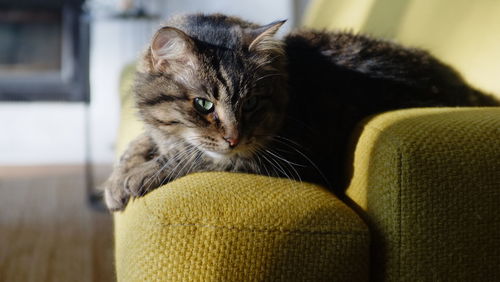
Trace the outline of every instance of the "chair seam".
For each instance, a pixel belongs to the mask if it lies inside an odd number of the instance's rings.
[[[387,134],[387,131],[379,128],[372,125],[365,125],[362,130],[370,130],[381,134],[380,137],[388,141],[387,143],[391,146],[396,150],[397,162],[397,170],[398,182],[396,186],[397,191],[397,198],[393,202],[398,204],[399,206],[395,208],[396,212],[397,235],[399,238],[398,242],[397,251],[398,260],[396,263],[397,266],[398,280],[401,280],[402,274],[402,261],[402,221],[401,223],[402,215],[402,182],[403,177],[402,160],[404,155],[403,150],[402,142],[396,135],[392,134]]]
[[[158,222],[165,227],[196,227],[207,228],[220,229],[233,230],[247,232],[266,232],[270,233],[275,232],[281,233],[312,234],[325,234],[323,235],[337,234],[352,235],[367,234],[368,232],[363,230],[343,231],[336,231],[332,230],[328,231],[314,230],[288,229],[265,227],[261,228],[247,227],[241,227],[225,225],[217,225],[206,223],[201,222],[195,223],[164,223],[162,222],[164,219],[150,209],[150,206],[148,205],[148,201],[142,201],[142,203],[147,212],[148,219],[152,219]],[[310,226],[316,228],[329,227],[327,226]]]
[[[398,153],[398,203],[399,207],[397,223],[398,223],[399,240],[398,253],[398,274],[400,281],[402,277],[401,263],[402,265],[402,221],[402,186],[402,182],[403,176],[402,161],[403,155],[401,151],[401,149],[398,145],[397,149]]]
[[[344,231],[337,231],[331,230],[327,231],[315,230],[286,229],[263,227],[265,228],[242,227],[223,225],[215,225],[199,223],[161,223],[160,225],[164,227],[195,227],[217,229],[222,229],[241,232],[266,233],[284,233],[288,234],[292,233],[296,234],[327,235],[368,235],[368,232],[362,230]]]

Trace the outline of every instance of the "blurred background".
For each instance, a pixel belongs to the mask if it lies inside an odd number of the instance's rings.
[[[447,63],[459,69],[468,81],[484,91],[500,94],[500,1],[493,0],[255,0],[45,0],[0,0],[0,239],[0,281],[56,280],[71,281],[112,281],[112,225],[110,216],[89,205],[89,188],[95,187],[109,172],[115,157],[114,152],[120,112],[120,77],[124,68],[136,59],[162,21],[173,14],[197,12],[221,12],[264,24],[280,19],[289,19],[278,35],[282,35],[297,27],[349,30],[366,33],[428,50]]]
[[[132,62],[145,47],[155,30],[164,19],[173,14],[195,12],[222,12],[241,16],[252,21],[264,23],[279,19],[290,19],[285,29],[290,29],[295,23],[295,2],[286,0],[264,1],[240,1],[218,0],[214,1],[172,0],[91,0],[84,2],[80,0],[71,1],[55,0],[40,1],[32,0],[3,0],[11,3],[1,4],[0,17],[0,125],[2,131],[0,139],[0,165],[26,165],[83,163],[88,153],[93,163],[106,164],[113,162],[113,147],[118,121],[118,94],[120,73],[126,64]],[[89,149],[85,144],[86,137],[91,139]]]
[[[240,1],[218,0],[205,1],[189,0],[48,0],[1,0],[0,9],[0,165],[79,164],[89,159],[95,164],[110,164],[113,160],[114,140],[118,123],[119,78],[124,65],[133,61],[144,48],[154,31],[164,19],[173,14],[195,12],[220,12],[235,15],[263,24],[279,19],[289,19],[280,34],[284,34],[296,26],[305,25],[310,27],[359,31],[399,41],[408,45],[430,49],[436,56],[458,68],[469,81],[486,91],[499,93],[500,37],[496,36],[500,30],[500,2],[493,0],[465,1],[433,0],[308,0]]]

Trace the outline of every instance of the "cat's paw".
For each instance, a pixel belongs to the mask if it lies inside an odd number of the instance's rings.
[[[118,211],[123,210],[126,206],[130,198],[129,193],[123,189],[123,185],[114,181],[108,180],[104,186],[104,197],[105,203],[107,207],[110,211]]]
[[[148,174],[140,170],[129,174],[124,177],[123,187],[130,196],[139,197],[144,195],[148,191],[152,189],[150,189],[154,184],[151,178],[146,176]],[[157,187],[152,187],[155,188]]]
[[[113,212],[118,211],[124,210],[129,200],[130,196],[122,193],[116,193],[109,189],[105,189],[105,202],[108,209]]]
[[[130,193],[125,187],[125,182],[126,176],[118,171],[114,171],[108,179],[102,186],[104,190],[104,201],[107,207],[111,211],[119,211],[124,210],[128,203],[130,199]]]
[[[123,210],[129,201],[131,197],[141,197],[151,190],[158,187],[157,178],[150,176],[148,168],[135,168],[126,173],[123,173],[118,170],[114,172],[104,185],[104,196],[106,205],[110,211],[116,211]]]

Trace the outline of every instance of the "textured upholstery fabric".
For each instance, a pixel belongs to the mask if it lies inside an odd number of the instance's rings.
[[[392,112],[380,115],[365,123],[355,149],[353,178],[347,193],[366,214],[372,233],[372,279],[380,281],[500,281],[500,108],[479,109],[475,108],[454,109],[441,108],[437,109],[417,109]]]
[[[331,194],[316,186],[285,180],[252,175],[229,173],[197,173],[174,181],[131,203],[124,212],[115,214],[116,268],[119,281],[338,281],[367,281],[369,269],[369,237],[367,228],[355,213]]]

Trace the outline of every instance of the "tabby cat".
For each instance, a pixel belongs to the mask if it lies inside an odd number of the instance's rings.
[[[138,197],[168,182],[192,172],[207,171],[231,171],[270,175],[323,184],[337,191],[343,190],[343,170],[348,139],[357,123],[368,116],[385,111],[414,107],[453,106],[488,106],[499,105],[495,99],[472,88],[452,69],[422,50],[408,48],[389,42],[347,32],[322,32],[307,30],[295,31],[281,40],[272,37],[285,21],[279,21],[263,26],[220,14],[210,15],[196,14],[175,17],[157,31],[138,65],[134,92],[137,107],[147,130],[131,143],[105,185],[105,201],[110,210],[122,210],[131,197]]]

